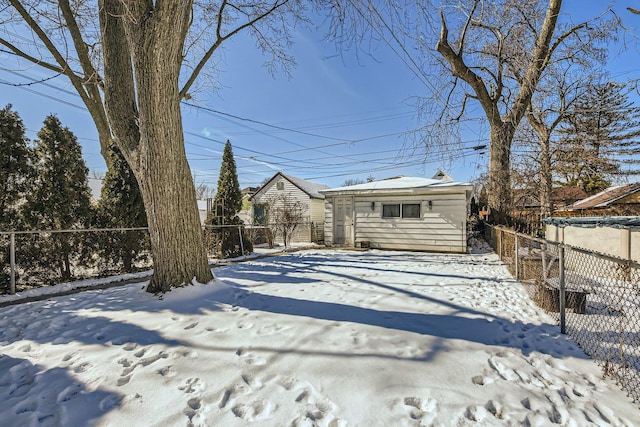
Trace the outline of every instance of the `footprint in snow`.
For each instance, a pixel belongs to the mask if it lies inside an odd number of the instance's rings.
[[[194,419],[198,417],[201,412],[202,402],[200,398],[195,397],[187,400],[187,407],[182,411],[188,418],[188,426],[193,426],[198,425],[201,423],[196,423]]]
[[[201,378],[190,378],[185,381],[185,384],[177,388],[187,394],[191,394],[195,392],[202,392],[205,388],[205,384],[199,379]]]
[[[236,355],[240,357],[244,362],[249,365],[260,366],[266,365],[267,361],[266,359],[251,352],[247,351],[247,349],[243,347],[236,349]]]
[[[271,417],[275,409],[275,405],[270,400],[260,399],[249,404],[239,403],[235,405],[231,408],[232,413],[237,417],[250,422],[257,421],[262,421]]]
[[[12,397],[26,396],[33,386],[34,384],[34,375],[32,371],[35,369],[27,360],[13,366],[9,370],[9,374],[11,378],[11,385],[9,391],[9,396]]]
[[[198,324],[198,322],[194,322],[192,323],[191,323],[185,327],[184,326],[184,330],[189,330],[195,328]]]
[[[434,399],[430,398],[410,397],[406,397],[403,401],[404,406],[410,411],[409,415],[412,419],[420,421],[420,425],[430,425],[436,418],[439,412],[439,403]]]

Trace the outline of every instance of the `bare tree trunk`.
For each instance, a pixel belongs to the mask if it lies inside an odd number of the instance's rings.
[[[516,127],[508,123],[491,123],[490,140],[489,184],[488,197],[488,202],[490,209],[490,220],[496,224],[507,224],[511,207],[510,161],[511,143],[513,139]]]
[[[552,174],[551,165],[550,142],[550,136],[547,132],[546,136],[541,136],[540,141],[540,146],[541,150],[540,155],[540,161],[541,167],[540,172],[541,180],[540,195],[541,215],[543,219],[549,217],[553,214],[554,208],[552,197]]]
[[[105,94],[106,108],[118,145],[135,175],[143,198],[148,221],[154,264],[154,273],[147,291],[152,292],[167,292],[173,287],[191,283],[193,279],[205,283],[213,278],[207,259],[198,211],[195,190],[185,152],[178,83],[185,37],[188,28],[191,10],[191,0],[177,0],[156,5],[144,2],[131,3],[126,10],[118,0],[103,0],[101,19],[105,61],[105,75],[112,77],[105,80]]]
[[[141,159],[141,168],[135,169],[146,209],[154,263],[154,273],[149,286],[149,292],[167,292],[171,287],[190,283],[194,278],[203,284],[210,281],[212,276],[207,260],[200,224],[194,187],[191,181],[191,175],[184,151],[181,127],[167,126],[162,129],[141,129],[142,133],[153,139],[165,139],[165,143],[160,147],[151,143]],[[166,105],[153,111],[155,116],[149,123],[167,123],[180,118],[179,106],[175,105],[173,109]],[[191,188],[192,191],[169,191],[176,188]]]
[[[498,70],[495,74],[494,88],[490,89],[482,78],[476,71],[482,67],[471,66],[465,62],[465,40],[468,28],[472,25],[475,11],[480,2],[476,1],[457,42],[451,45],[449,41],[449,32],[443,10],[440,10],[441,30],[436,49],[449,64],[453,76],[466,82],[474,92],[474,96],[482,107],[490,125],[490,155],[488,200],[491,221],[498,224],[507,224],[511,206],[510,157],[511,147],[516,128],[526,113],[543,71],[547,65],[555,48],[560,43],[557,39],[552,47],[553,34],[563,0],[549,0],[544,21],[537,35],[535,47],[531,58],[523,71],[519,91],[513,102],[501,116],[499,105],[503,96],[501,92],[505,88],[501,70],[506,64],[501,62],[505,58],[499,58]],[[500,91],[494,91],[499,86]]]
[[[540,184],[539,188],[540,208],[541,217],[544,219],[552,215],[554,208],[552,198],[552,179],[551,156],[551,150],[550,145],[552,132],[561,121],[562,115],[560,115],[547,127],[543,122],[541,117],[531,112],[527,116],[527,120],[536,132],[539,138],[540,152]]]

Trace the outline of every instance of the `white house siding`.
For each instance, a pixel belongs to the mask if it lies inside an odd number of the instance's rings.
[[[329,245],[333,244],[333,198],[327,197],[324,204],[324,234],[325,244]]]
[[[311,238],[311,232],[309,223],[310,217],[310,212],[313,212],[313,200],[307,194],[289,181],[280,176],[273,181],[269,187],[263,189],[258,193],[253,196],[253,204],[265,203],[271,200],[276,200],[276,206],[282,205],[280,198],[282,195],[286,195],[294,202],[298,201],[306,207],[306,211],[304,213],[303,224],[298,226],[294,234],[290,239],[290,243],[310,242]],[[283,182],[285,187],[281,190],[277,190],[277,182]],[[282,236],[276,236],[275,241],[282,244]],[[322,203],[325,201],[318,200]]]
[[[424,195],[390,196],[355,196],[355,239],[356,245],[367,240],[372,248],[446,252],[466,252],[466,197],[465,193],[436,193]],[[382,205],[388,203],[421,203],[421,218],[382,218]],[[427,205],[429,199],[432,203],[431,210]],[[371,202],[375,202],[374,210],[371,210]]]
[[[318,223],[323,223],[325,219],[325,201],[320,199],[310,199],[310,213],[309,218],[311,222]]]

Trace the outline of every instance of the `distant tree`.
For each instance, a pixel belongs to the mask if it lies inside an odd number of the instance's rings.
[[[27,201],[23,209],[25,220],[31,228],[41,230],[65,230],[77,228],[86,228],[92,220],[92,208],[90,200],[90,190],[87,182],[88,170],[82,158],[81,149],[76,138],[68,128],[64,128],[57,117],[50,115],[45,119],[43,128],[38,132],[35,144],[35,178],[32,192],[27,195]],[[41,252],[38,261],[39,265],[53,265],[63,279],[69,279],[71,275],[71,264],[72,258],[81,256],[83,247],[81,235],[74,233],[54,233],[50,238],[37,242]]]
[[[91,171],[90,172],[90,178],[103,180],[105,178],[106,174],[102,171],[93,170]]]
[[[18,224],[18,206],[23,199],[30,182],[30,178],[32,174],[32,166],[31,162],[32,152],[28,145],[28,140],[25,135],[25,131],[23,123],[17,112],[11,110],[11,104],[0,110],[0,230],[7,230],[16,228]]]
[[[98,226],[106,228],[135,228],[148,226],[143,200],[136,179],[127,163],[117,147],[113,146],[110,152],[110,167],[105,176],[98,206]],[[122,232],[107,232],[100,240],[100,251],[103,257],[115,263],[121,263],[125,272],[132,271],[133,263],[151,249],[147,231],[124,231]]]
[[[527,159],[522,159],[520,163],[521,168],[532,169],[533,174],[526,174],[529,178],[528,187],[539,201],[541,216],[545,218],[551,215],[554,210],[552,197],[553,180],[554,174],[553,169],[558,153],[558,131],[567,119],[574,105],[594,83],[594,76],[597,72],[598,67],[605,63],[607,56],[606,48],[593,47],[576,53],[572,61],[557,61],[549,65],[527,112],[525,126],[519,127],[518,134],[522,133],[521,129],[533,130],[535,137],[525,138],[524,146],[528,148],[528,154]]]
[[[224,149],[217,187],[217,191],[214,201],[213,211],[209,211],[205,224],[210,226],[205,234],[205,241],[216,248],[222,258],[242,256],[244,248],[244,254],[251,253],[253,249],[252,245],[245,232],[240,219],[236,214],[242,209],[242,196],[239,184],[235,162],[230,141],[227,141]],[[240,240],[239,227],[242,235],[242,246]]]
[[[561,131],[561,150],[557,163],[556,172],[563,185],[581,185],[588,194],[596,193],[608,187],[611,183],[611,179],[621,175],[640,175],[640,169],[624,169],[623,166],[637,164],[637,157],[640,153],[640,109],[629,98],[629,88],[624,84],[609,81],[590,86],[584,95],[574,103]]]
[[[193,175],[193,179],[195,187],[197,200],[203,200],[215,197],[216,191],[215,187],[210,186],[204,182],[200,181],[195,173]]]
[[[345,187],[347,186],[351,186],[361,184],[368,182],[367,180],[356,178],[349,178],[344,181],[341,186]]]

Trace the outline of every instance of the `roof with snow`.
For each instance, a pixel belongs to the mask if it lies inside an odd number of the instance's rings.
[[[636,229],[640,228],[640,217],[636,216],[626,216],[622,217],[583,217],[561,218],[556,217],[543,219],[543,223],[546,225],[553,225],[561,228],[569,226],[575,227],[588,228],[602,227],[621,228],[625,229],[630,228]]]
[[[600,208],[607,208],[617,201],[623,198],[640,191],[640,183],[630,184],[610,187],[603,191],[587,198],[576,202],[568,208],[571,210],[576,210]]]
[[[385,192],[398,191],[408,191],[418,189],[442,189],[463,188],[466,190],[471,190],[471,184],[458,182],[446,179],[432,179],[420,177],[414,177],[398,176],[396,177],[349,186],[339,187],[320,191],[326,195],[340,193],[359,193],[368,192],[368,193],[381,191]],[[447,178],[451,179],[448,175],[444,174]]]
[[[292,183],[295,186],[305,193],[311,198],[319,199],[323,199],[326,197],[320,191],[330,188],[327,185],[319,183],[308,181],[304,179],[285,174],[281,172],[278,172],[258,189],[253,194],[250,198],[250,200],[273,182],[276,178],[280,176]]]

